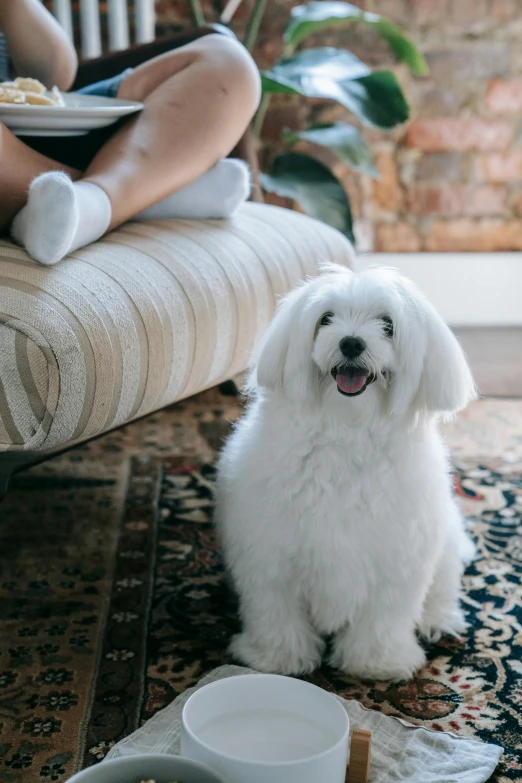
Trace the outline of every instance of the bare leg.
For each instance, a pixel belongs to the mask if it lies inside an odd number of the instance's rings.
[[[29,185],[34,178],[47,171],[54,170],[66,171],[73,180],[77,180],[81,174],[79,171],[62,165],[51,159],[44,156],[28,147],[0,123],[0,232],[5,230],[14,216],[26,202]]]
[[[28,251],[33,258],[45,264],[54,264],[70,253],[99,239],[105,233],[187,186],[230,152],[242,136],[257,106],[260,92],[259,76],[256,67],[247,51],[235,39],[215,34],[142,64],[123,81],[119,96],[144,102],[144,110],[117,131],[98,153],[81,179],[74,184],[66,175],[49,172],[37,178],[31,185],[26,204],[11,222],[11,236]],[[236,206],[248,191],[248,174],[241,166]]]
[[[108,194],[112,208],[111,229],[194,180],[232,150],[243,134],[257,107],[260,93],[258,72],[248,53],[241,45],[229,37],[217,34],[208,36],[143,64],[125,79],[119,91],[119,98],[142,101],[145,106],[143,111],[114,135],[95,157],[82,180],[98,185]]]

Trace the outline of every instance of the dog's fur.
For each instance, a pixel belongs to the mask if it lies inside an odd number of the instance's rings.
[[[233,639],[231,650],[235,657],[258,670],[292,674],[310,672],[321,663],[326,637],[333,635],[330,663],[346,672],[362,678],[399,679],[410,677],[426,659],[415,632],[432,641],[444,633],[458,635],[466,628],[458,597],[463,567],[474,555],[453,496],[447,453],[437,430],[437,419],[462,409],[475,395],[475,387],[460,345],[437,313],[411,283],[391,270],[377,269],[356,273],[332,264],[284,298],[265,336],[252,380],[254,399],[225,446],[218,468],[217,524],[227,563],[239,595],[243,631]],[[345,336],[359,336],[367,345],[361,356],[348,361],[338,347]],[[368,372],[368,386],[347,397],[350,376]]]

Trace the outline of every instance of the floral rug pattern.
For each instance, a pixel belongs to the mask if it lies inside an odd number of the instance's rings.
[[[230,635],[237,629],[236,603],[224,580],[212,525],[212,512],[215,452],[241,408],[236,399],[210,392],[58,458],[18,477],[0,513],[0,783],[63,782],[76,770],[102,759],[109,748],[210,670],[230,660],[226,650]],[[446,638],[429,649],[429,662],[411,683],[359,682],[325,667],[310,678],[317,684],[384,712],[433,729],[443,729],[503,745],[506,750],[495,780],[502,783],[522,778],[522,401],[482,400],[446,432],[456,465],[456,488],[477,546],[477,557],[465,576],[465,605],[470,625],[463,642]]]

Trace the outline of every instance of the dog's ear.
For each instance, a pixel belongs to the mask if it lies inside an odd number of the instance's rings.
[[[457,339],[434,308],[415,287],[411,282],[397,277],[395,284],[402,302],[402,312],[396,323],[395,338],[397,344],[398,368],[390,390],[390,414],[401,416],[408,411],[419,412],[423,410],[443,414],[452,414],[465,407],[476,395],[476,388],[463,351]]]
[[[284,391],[291,398],[304,402],[313,392],[314,368],[311,358],[311,347],[314,335],[315,324],[306,317],[304,302],[310,283],[304,283],[284,297],[281,301],[262,341],[254,377],[259,387],[274,390]]]
[[[447,414],[455,413],[463,408],[477,396],[475,384],[462,348],[456,337],[431,305],[426,303],[427,344],[417,403],[422,407],[429,411]]]
[[[290,329],[292,305],[292,298],[295,298],[295,292],[293,292],[280,300],[274,316],[267,329],[261,342],[255,372],[255,378],[259,387],[273,390],[282,387],[285,363],[290,341]]]

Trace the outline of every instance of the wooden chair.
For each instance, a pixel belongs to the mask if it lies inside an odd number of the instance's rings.
[[[134,30],[134,42],[138,44],[149,43],[155,39],[155,15],[154,0],[133,0],[133,20],[131,21],[127,0],[107,0],[108,51],[118,51],[128,49],[131,43],[131,26]],[[83,60],[88,60],[100,57],[103,53],[103,40],[100,13],[100,5],[97,0],[79,0],[80,30],[80,40],[77,47]],[[71,0],[53,0],[52,11],[70,38],[74,43],[74,31],[72,7]]]

